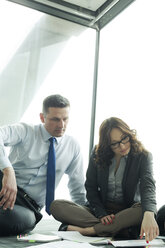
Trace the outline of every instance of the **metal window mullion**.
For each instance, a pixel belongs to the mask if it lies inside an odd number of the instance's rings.
[[[98,72],[99,54],[99,50],[100,34],[100,30],[96,30],[96,35],[95,52],[95,56],[94,69],[93,86],[92,106],[91,113],[91,122],[90,133],[89,150],[89,158],[94,145],[94,140],[95,126],[96,108],[97,90]]]

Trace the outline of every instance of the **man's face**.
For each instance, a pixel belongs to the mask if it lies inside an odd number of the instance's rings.
[[[45,116],[43,113],[40,113],[40,118],[46,129],[51,135],[52,136],[59,137],[63,136],[64,133],[66,129],[68,123],[69,117],[69,107],[59,108],[54,107],[50,107],[48,108],[48,112]]]

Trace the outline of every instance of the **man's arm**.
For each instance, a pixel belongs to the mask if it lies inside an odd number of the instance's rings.
[[[73,159],[66,172],[64,173],[68,174],[69,179],[68,186],[72,201],[78,204],[83,205],[85,204],[86,200],[85,194],[84,179],[83,161],[81,152],[79,150],[75,155]]]
[[[27,133],[26,128],[26,126],[20,123],[21,124],[15,124],[13,125],[0,127],[0,170],[3,171],[3,169],[4,169],[8,167],[12,167],[11,163],[6,153],[5,147],[9,147],[14,146],[22,142],[25,138]]]
[[[19,143],[23,140],[26,135],[26,129],[24,125],[20,124],[15,124],[17,125],[5,126],[0,128],[0,169],[3,174],[2,181],[2,187],[0,193],[0,208],[2,205],[4,210],[8,208],[13,209],[15,203],[17,191],[17,187],[15,173],[11,163],[6,153],[4,145],[5,146],[13,146]]]
[[[15,203],[17,192],[17,187],[15,175],[14,169],[12,167],[8,167],[4,169],[3,170],[2,187],[1,191],[0,192],[0,199],[1,199],[0,203],[0,207],[3,206],[3,209],[6,210],[8,208],[13,209]]]

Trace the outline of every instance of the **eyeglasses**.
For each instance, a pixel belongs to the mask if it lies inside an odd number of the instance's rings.
[[[128,143],[130,141],[130,137],[128,135],[124,137],[119,141],[111,144],[111,148],[116,149],[120,146],[121,143],[124,144]]]

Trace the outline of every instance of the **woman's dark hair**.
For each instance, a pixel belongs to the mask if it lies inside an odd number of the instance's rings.
[[[116,117],[112,117],[103,121],[100,127],[99,132],[99,142],[97,146],[96,144],[95,155],[95,161],[101,165],[110,164],[113,157],[114,157],[114,153],[111,147],[110,132],[111,132],[113,128],[118,128],[124,134],[129,136],[131,145],[131,152],[135,154],[139,153],[140,152],[147,152],[140,141],[138,140],[136,136],[136,131],[133,129],[132,131],[129,127],[125,122],[120,119]]]

